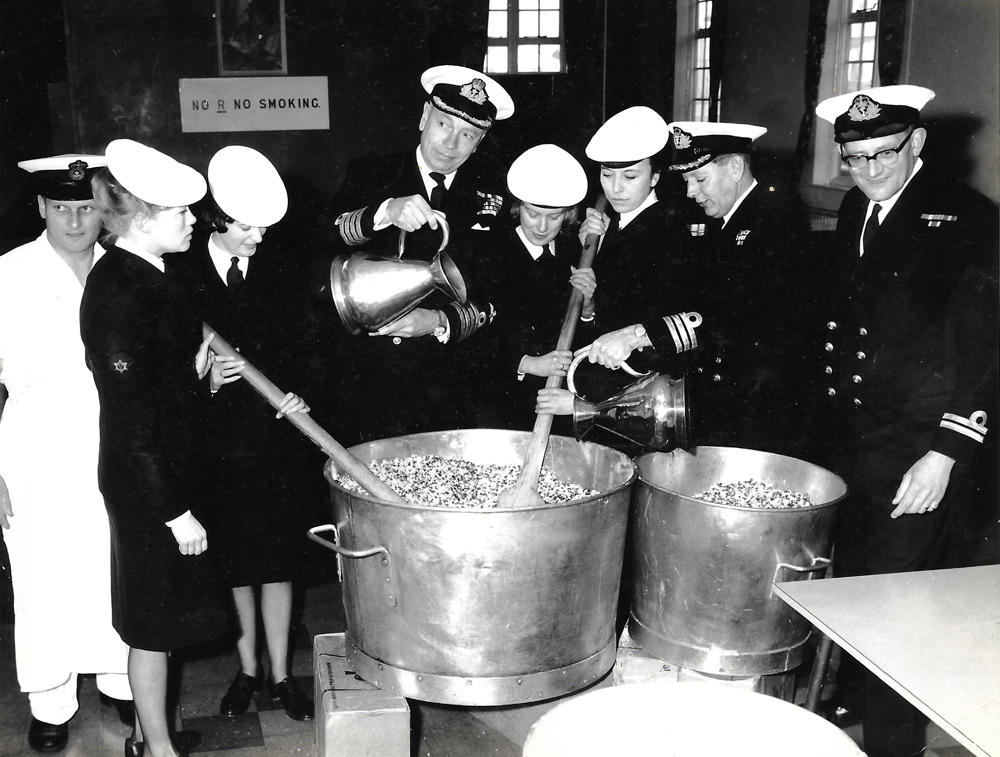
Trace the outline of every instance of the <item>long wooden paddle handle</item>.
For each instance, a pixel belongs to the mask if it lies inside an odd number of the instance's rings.
[[[340,444],[314,420],[306,413],[290,413],[283,416],[341,467],[343,471],[375,497],[399,504],[405,502],[397,493],[378,477],[361,461]],[[207,324],[203,323],[204,338],[214,334],[210,347],[217,355],[239,359],[245,363],[241,377],[275,409],[279,409],[286,393],[281,390]]]
[[[537,415],[527,453],[514,489],[518,492],[536,488],[554,417],[547,413]],[[573,287],[557,343],[556,350],[567,350],[571,348],[583,302],[583,294]],[[592,267],[601,236],[591,233],[585,240],[578,268],[587,268]],[[546,381],[545,388],[558,388],[562,382],[562,376],[549,376]],[[603,193],[596,203],[594,209],[603,214],[607,201]]]

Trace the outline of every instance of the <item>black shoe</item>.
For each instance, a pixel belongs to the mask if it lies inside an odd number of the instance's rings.
[[[123,724],[130,727],[134,727],[135,723],[135,715],[134,702],[131,700],[123,700],[114,698],[107,695],[102,692],[100,695],[100,700],[103,705],[108,706],[114,705],[120,720]]]
[[[68,743],[68,723],[58,724],[52,724],[44,722],[32,717],[28,735],[28,742],[32,749],[41,752],[56,752],[62,750]]]
[[[236,717],[245,713],[253,699],[255,693],[262,688],[262,677],[251,677],[240,671],[236,675],[220,703],[220,714],[229,717]]]
[[[144,743],[140,741],[136,741],[134,733],[126,738],[124,749],[125,757],[143,757],[144,753]]]
[[[314,716],[314,704],[309,698],[305,696],[291,676],[290,676],[277,683],[269,683],[269,695],[272,700],[280,700],[288,717],[296,721],[312,720]]]

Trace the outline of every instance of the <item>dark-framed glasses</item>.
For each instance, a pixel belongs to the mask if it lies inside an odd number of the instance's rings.
[[[866,167],[869,161],[876,160],[880,164],[884,166],[890,166],[896,163],[899,159],[900,153],[909,140],[913,132],[911,129],[902,142],[897,147],[879,151],[873,155],[855,154],[845,155],[841,151],[841,158],[843,162],[847,164],[849,168],[856,170],[862,169]]]

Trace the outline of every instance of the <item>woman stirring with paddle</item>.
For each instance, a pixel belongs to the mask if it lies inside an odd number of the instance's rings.
[[[208,440],[212,472],[209,483],[213,503],[217,556],[224,583],[231,588],[241,627],[237,643],[239,669],[220,704],[220,714],[235,718],[245,713],[264,683],[257,641],[257,615],[259,606],[270,669],[268,695],[281,703],[288,717],[298,721],[313,719],[314,706],[289,673],[289,644],[294,582],[317,572],[302,535],[319,520],[326,491],[320,474],[322,459],[290,423],[276,422],[274,413],[244,380],[231,387],[225,385],[210,404]],[[289,198],[283,181],[270,160],[253,148],[234,144],[217,151],[207,167],[210,192],[201,215],[211,224],[212,234],[197,240],[191,253],[168,260],[168,271],[184,285],[200,317],[265,372],[285,384],[307,377],[318,386],[319,333],[311,333],[305,277],[289,254],[280,248],[260,249],[265,233],[285,216]],[[287,393],[277,414],[309,413],[309,406],[295,394]],[[223,385],[240,380],[245,360],[219,370]]]
[[[495,344],[482,352],[498,355],[485,383],[489,387],[488,418],[480,418],[483,426],[528,430],[534,424],[534,396],[548,376],[565,376],[572,357],[571,351],[554,349],[566,307],[567,281],[583,295],[583,310],[592,310],[596,281],[592,268],[577,269],[573,264],[579,261],[579,247],[572,235],[578,205],[586,195],[588,182],[582,166],[570,153],[551,143],[529,148],[514,161],[507,174],[508,188],[515,199],[510,210],[518,224],[510,231],[503,255],[497,256],[498,278],[505,283],[494,288],[503,294],[498,303],[497,333],[487,335]]]
[[[667,124],[652,108],[634,105],[611,117],[595,134],[586,147],[587,156],[600,164],[601,187],[613,211],[608,215],[590,207],[579,231],[581,242],[593,234],[602,238],[593,269],[601,282],[588,331],[590,337],[629,325],[660,318],[665,311],[687,311],[686,302],[695,291],[696,263],[691,236],[669,206],[658,198],[656,188],[660,178],[661,152],[670,138]],[[577,384],[582,395],[594,401],[610,397],[634,379],[600,370],[577,372]],[[538,393],[537,412],[559,415],[572,415],[574,396],[567,388],[544,388]],[[635,369],[643,370],[640,355],[633,360]],[[621,448],[621,440],[611,436],[610,445]],[[638,453],[633,444],[627,452]]]

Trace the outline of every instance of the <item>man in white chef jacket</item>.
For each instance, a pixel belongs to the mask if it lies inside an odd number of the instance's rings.
[[[14,595],[16,664],[20,689],[28,695],[32,715],[27,742],[38,752],[61,751],[68,742],[69,722],[77,710],[78,673],[93,673],[104,701],[116,704],[122,721],[131,719],[131,693],[127,677],[128,649],[111,625],[110,540],[107,514],[97,481],[99,403],[94,381],[86,365],[79,327],[79,307],[86,277],[103,250],[97,243],[102,221],[91,192],[90,177],[96,169],[107,164],[103,156],[73,154],[20,162],[38,183],[37,208],[46,230],[35,240],[0,256],[0,524],[9,554]]]

